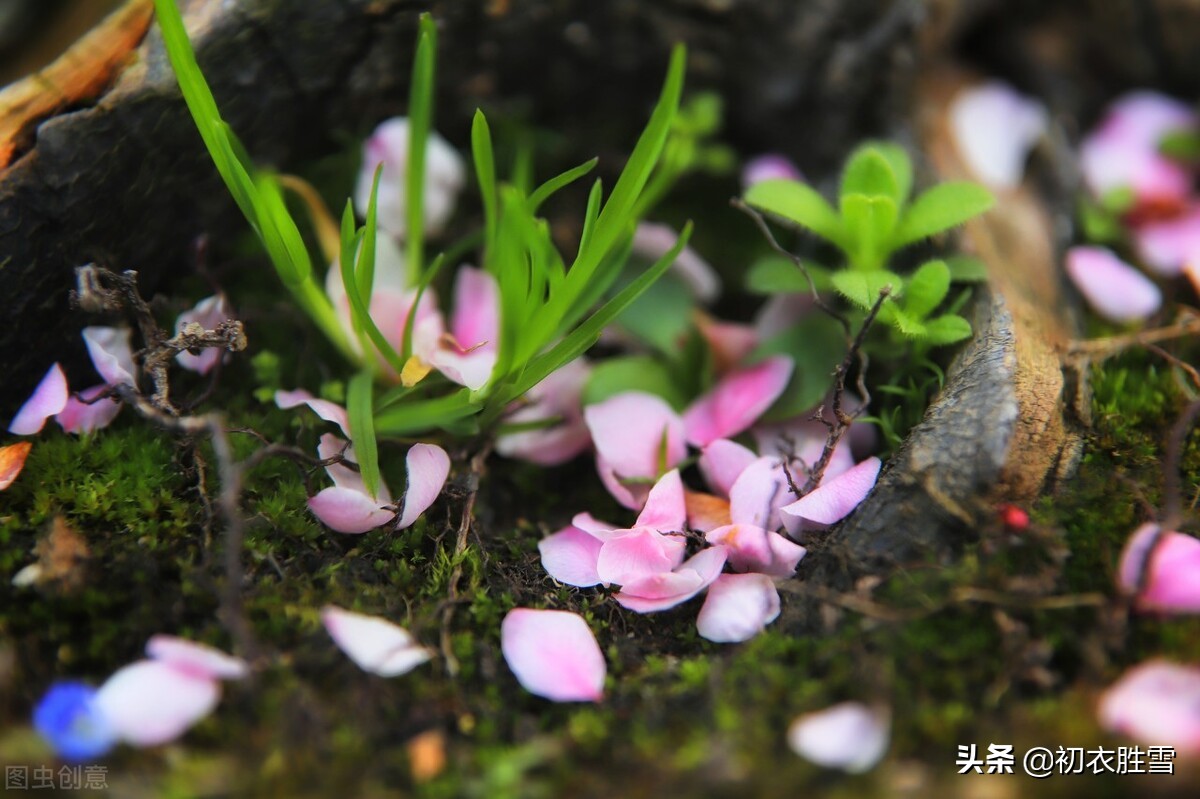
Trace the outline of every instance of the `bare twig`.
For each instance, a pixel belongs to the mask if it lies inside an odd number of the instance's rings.
[[[1141,345],[1147,345],[1191,335],[1200,334],[1200,316],[1191,310],[1183,312],[1180,319],[1171,325],[1103,338],[1071,342],[1068,346],[1066,357],[1068,362],[1089,362],[1113,357],[1130,348]]]
[[[442,615],[440,639],[440,646],[448,672],[452,677],[459,672],[459,664],[453,652],[450,630],[456,608],[460,601],[459,588],[463,570],[462,563],[468,544],[468,539],[473,521],[474,504],[478,493],[479,482],[484,471],[487,457],[490,453],[490,444],[487,444],[471,458],[466,495],[456,537],[455,548],[452,561],[454,565],[448,581],[448,595]]]

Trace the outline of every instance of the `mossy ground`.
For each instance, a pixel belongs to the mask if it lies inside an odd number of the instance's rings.
[[[1038,503],[1030,531],[1010,534],[996,521],[953,567],[908,568],[865,593],[826,606],[823,631],[799,628],[800,608],[816,599],[785,589],[783,617],[764,634],[741,646],[717,646],[697,638],[694,603],[653,617],[623,612],[600,591],[567,589],[552,582],[539,567],[535,542],[579,509],[622,519],[584,461],[550,473],[493,458],[476,504],[477,525],[460,563],[452,555],[464,497],[461,479],[414,529],[343,537],[324,530],[304,511],[305,477],[291,461],[270,460],[255,470],[246,490],[245,610],[262,651],[253,680],[229,685],[219,710],[176,744],[152,751],[123,750],[107,762],[114,796],[388,794],[504,797],[712,795],[792,796],[801,791],[840,796],[966,793],[984,783],[1005,795],[1133,792],[1128,782],[1097,777],[1036,784],[1022,777],[957,777],[954,762],[958,743],[1087,746],[1121,743],[1095,726],[1094,697],[1129,665],[1154,655],[1200,663],[1200,620],[1128,618],[1113,590],[1113,571],[1126,535],[1161,504],[1163,439],[1186,399],[1178,375],[1151,355],[1133,353],[1093,370],[1095,426],[1079,473],[1059,494]],[[85,440],[50,431],[37,438],[25,471],[3,497],[0,531],[2,698],[1,760],[39,764],[50,758],[27,726],[30,708],[51,681],[67,677],[96,681],[138,657],[148,636],[167,631],[226,647],[231,643],[218,618],[221,536],[196,488],[199,474],[186,446],[125,412],[117,425]],[[570,608],[586,615],[605,651],[610,668],[605,702],[594,706],[554,705],[523,692],[500,658],[498,632],[503,613],[517,605]],[[442,660],[390,681],[362,673],[334,647],[319,625],[318,610],[327,603],[387,616],[437,645],[451,573],[459,565],[463,574],[449,638],[461,671],[451,678]],[[879,701],[893,707],[893,742],[886,764],[865,776],[840,778],[791,755],[783,734],[794,715],[845,699]],[[30,561],[35,543],[59,513],[92,550],[81,588],[15,589],[6,579]],[[316,422],[227,395],[233,419],[278,440],[313,444]],[[449,765],[438,777],[418,785],[411,776],[407,741],[428,729],[444,731]],[[1184,456],[1185,491],[1200,485],[1200,437],[1190,435]],[[1060,597],[1082,597],[1078,606],[1056,607]],[[251,379],[235,366],[228,379]],[[257,444],[242,436],[243,453]]]

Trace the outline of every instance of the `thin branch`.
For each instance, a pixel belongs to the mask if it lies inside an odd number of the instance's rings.
[[[1069,362],[1083,362],[1107,359],[1135,346],[1153,344],[1200,333],[1200,317],[1191,311],[1185,311],[1182,319],[1168,326],[1138,331],[1132,333],[1081,341],[1073,341],[1068,345],[1066,357]]]
[[[442,614],[440,641],[440,646],[450,677],[459,673],[459,664],[453,652],[450,630],[456,608],[460,601],[459,586],[462,576],[462,564],[468,545],[468,540],[473,521],[473,512],[480,479],[484,471],[486,459],[490,452],[490,444],[486,444],[471,460],[468,480],[467,493],[459,523],[452,561],[454,565],[448,581],[448,595]]]

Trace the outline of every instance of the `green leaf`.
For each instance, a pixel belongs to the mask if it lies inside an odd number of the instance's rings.
[[[894,299],[902,293],[903,279],[897,274],[884,270],[857,271],[849,270],[841,270],[832,274],[832,281],[836,290],[843,296],[857,306],[865,310],[872,308],[877,300],[881,291],[886,287],[890,287],[890,297]]]
[[[687,405],[687,398],[675,383],[662,363],[649,355],[636,355],[605,359],[594,366],[584,389],[582,402],[584,406],[598,403],[615,395],[628,391],[640,391],[661,397],[679,412]]]
[[[485,258],[485,267],[491,269],[489,262],[495,242],[497,223],[497,196],[494,155],[490,131],[486,118],[481,110],[477,108],[472,123],[471,136],[473,161],[484,210],[485,226],[484,242]]]
[[[970,323],[962,317],[954,314],[946,314],[928,321],[925,325],[926,331],[926,337],[930,343],[936,346],[953,344],[971,337],[972,331]]]
[[[373,376],[370,370],[362,370],[349,381],[347,388],[347,409],[352,442],[364,485],[372,498],[378,497],[381,481],[372,405]]]
[[[749,360],[755,362],[772,355],[783,354],[791,357],[795,365],[789,385],[763,417],[764,422],[778,421],[810,411],[823,400],[833,384],[834,370],[844,357],[847,345],[841,325],[834,318],[822,313],[811,313],[804,317],[794,326],[761,343],[751,354]]]
[[[933,260],[922,265],[909,278],[905,286],[903,306],[905,313],[917,320],[924,320],[945,298],[949,291],[951,280],[950,269],[943,261]]]
[[[555,193],[566,186],[591,172],[598,162],[599,158],[593,158],[548,180],[536,189],[527,201],[531,213],[536,213],[543,202]]]
[[[793,293],[810,293],[811,289],[808,281],[801,270],[791,259],[772,254],[762,257],[751,266],[746,277],[746,289],[750,292],[760,294]],[[811,262],[805,262],[805,268],[818,291],[830,290],[833,286],[829,270]]]
[[[892,237],[891,248],[896,249],[957,226],[990,209],[995,202],[991,193],[981,186],[967,182],[950,182],[934,186],[923,193],[909,206]]]
[[[839,194],[842,199],[854,195],[864,195],[868,197],[888,197],[895,203],[900,201],[900,185],[889,160],[872,143],[857,148],[848,161],[843,173]]]
[[[406,211],[407,263],[411,275],[419,276],[423,272],[424,200],[427,144],[432,128],[436,54],[436,25],[428,12],[420,15],[418,38],[409,94],[409,131],[406,182]]]
[[[908,199],[912,191],[913,175],[911,161],[904,148],[891,142],[874,142],[872,147],[887,160],[891,168],[897,184],[897,193],[894,197],[899,205],[903,205]]]
[[[1167,157],[1188,165],[1193,165],[1200,162],[1200,134],[1190,129],[1183,129],[1167,132],[1159,142],[1159,151]]]
[[[668,356],[677,351],[680,341],[692,324],[692,313],[695,306],[693,295],[685,283],[674,275],[668,274],[653,284],[618,317],[615,322],[641,341]]]
[[[398,403],[379,414],[375,420],[375,427],[380,434],[390,436],[405,436],[437,428],[445,429],[454,426],[480,410],[480,403],[473,399],[471,390],[464,388],[450,394],[432,399]]]
[[[885,196],[869,196],[861,194],[842,196],[843,221],[847,234],[847,252],[851,259],[851,266],[856,269],[872,270],[881,268],[889,251],[888,243],[896,223],[897,209],[895,201]]]
[[[952,283],[979,283],[986,282],[988,275],[986,264],[980,259],[973,256],[958,255],[945,258],[945,262],[950,271]]]
[[[771,179],[754,184],[746,192],[743,199],[747,204],[781,219],[807,229],[839,246],[844,246],[847,236],[837,211],[814,189],[802,182],[784,179]]]
[[[895,302],[887,301],[881,308],[879,317],[881,321],[895,328],[906,337],[912,339],[925,338],[927,331],[923,321],[910,314]]]

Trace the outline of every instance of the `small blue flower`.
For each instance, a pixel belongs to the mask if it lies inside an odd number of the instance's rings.
[[[94,699],[97,692],[90,686],[77,682],[59,682],[52,685],[34,710],[33,722],[35,727],[63,759],[71,761],[93,760],[106,754],[115,744],[116,736],[107,721],[96,706]]]

